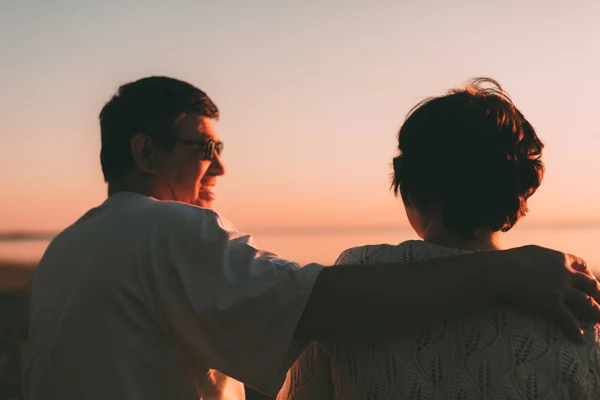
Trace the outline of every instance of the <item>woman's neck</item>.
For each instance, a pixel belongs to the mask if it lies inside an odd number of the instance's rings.
[[[471,251],[484,251],[501,250],[500,241],[500,232],[484,231],[480,232],[475,238],[471,239],[464,238],[457,233],[444,227],[436,226],[433,224],[429,224],[425,230],[423,235],[423,239],[428,242],[442,246]]]

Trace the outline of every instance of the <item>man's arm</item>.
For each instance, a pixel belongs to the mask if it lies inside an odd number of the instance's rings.
[[[504,301],[520,309],[547,315],[555,319],[567,334],[575,340],[581,340],[582,333],[573,311],[600,323],[600,307],[594,298],[600,300],[597,280],[592,277],[583,261],[573,256],[535,246],[527,246],[510,250],[478,253],[409,263],[342,266],[329,267],[322,270],[316,281],[296,331],[298,337],[313,339],[336,339],[349,336],[379,336],[391,334],[470,309],[479,304],[495,301]]]
[[[168,237],[168,244],[156,247],[169,249],[164,262],[149,265],[139,277],[144,280],[144,286],[153,290],[148,301],[166,330],[198,365],[217,370],[267,394],[275,394],[283,382],[287,371],[306,343],[293,337],[301,336],[311,338],[326,337],[332,333],[339,340],[370,330],[374,336],[381,336],[392,327],[397,327],[457,312],[476,302],[504,298],[512,280],[525,282],[514,289],[520,294],[509,298],[516,301],[538,305],[530,308],[558,314],[563,309],[567,309],[562,300],[572,289],[577,277],[591,291],[589,282],[594,280],[565,266],[565,256],[561,253],[534,247],[487,256],[482,254],[448,260],[434,260],[421,264],[386,265],[324,268],[315,264],[302,267],[255,247],[251,237],[240,233],[228,222],[215,213],[205,209],[185,208],[187,228],[178,235]],[[555,300],[550,306],[544,305],[549,299]],[[528,285],[536,285],[530,290],[524,290]],[[573,316],[563,310],[561,315]]]

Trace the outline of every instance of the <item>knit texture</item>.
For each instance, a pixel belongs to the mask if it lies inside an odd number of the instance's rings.
[[[393,340],[377,341],[370,343],[333,343],[311,342],[289,372],[284,386],[278,396],[278,400],[327,399],[366,399],[370,400],[397,399],[415,400],[430,399],[549,399],[600,399],[600,339],[598,326],[583,322],[586,341],[584,345],[575,345],[548,319],[497,306],[487,306],[470,313],[456,316],[417,329]],[[458,255],[461,251],[421,241],[408,241],[395,246],[389,245],[363,246],[347,250],[339,257],[337,264],[405,262]]]

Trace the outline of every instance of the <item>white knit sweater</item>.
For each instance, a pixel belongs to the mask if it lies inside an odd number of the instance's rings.
[[[566,338],[553,322],[544,318],[498,307],[489,306],[468,314],[456,316],[417,329],[397,339],[367,343],[311,343],[290,370],[277,400],[326,399],[378,399],[529,399],[600,399],[600,330],[598,326],[583,324],[587,342],[583,345],[576,345]],[[396,245],[378,245],[358,247],[343,252],[337,264],[378,263],[398,261],[406,262],[456,255],[462,251],[435,245],[422,241],[409,241]]]

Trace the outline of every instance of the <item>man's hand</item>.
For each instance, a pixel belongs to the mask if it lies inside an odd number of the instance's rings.
[[[575,315],[600,323],[600,285],[587,266],[584,260],[572,255],[566,254],[553,250],[531,245],[504,251],[505,255],[510,258],[505,270],[497,270],[497,278],[505,298],[511,304],[519,308],[534,312],[541,312],[553,318],[571,338],[579,342],[583,341],[583,333]]]

